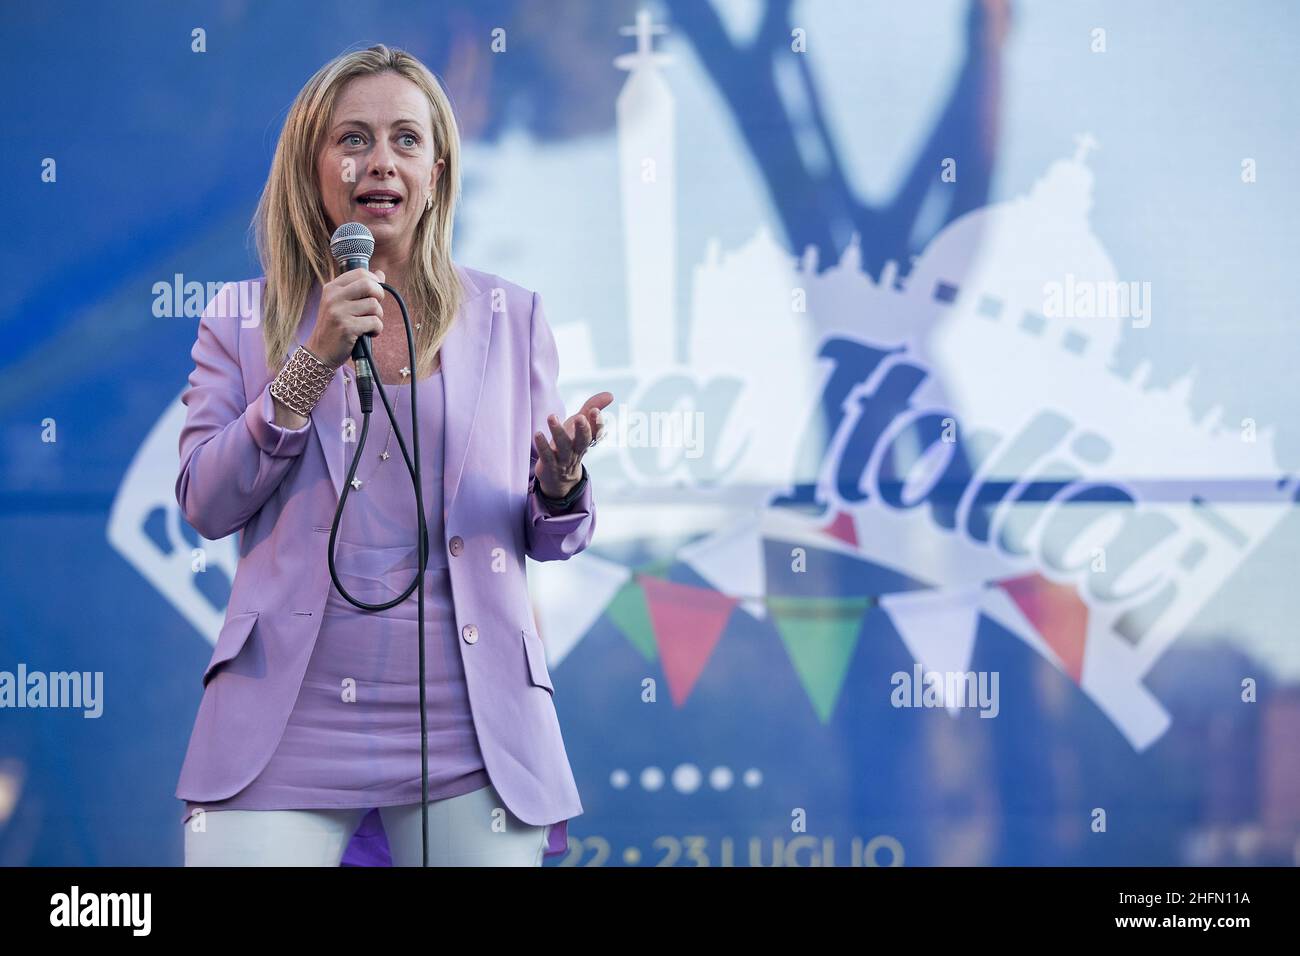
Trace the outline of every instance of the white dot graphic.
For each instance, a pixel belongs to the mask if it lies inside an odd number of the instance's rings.
[[[650,793],[662,790],[669,781],[676,792],[683,794],[693,794],[703,788],[706,777],[700,767],[692,763],[682,763],[673,768],[670,779],[661,767],[647,766],[640,772],[639,781],[642,788]],[[731,789],[736,783],[736,774],[731,767],[720,765],[709,770],[707,777],[708,786],[717,792]],[[633,777],[626,768],[617,768],[609,772],[609,784],[614,790],[625,790],[633,784]],[[760,787],[763,782],[763,772],[755,767],[744,771],[740,778],[743,785],[751,789]]]
[[[680,793],[686,794],[693,793],[702,785],[702,773],[696,765],[690,764],[682,764],[674,769],[672,776],[672,782],[675,789]]]

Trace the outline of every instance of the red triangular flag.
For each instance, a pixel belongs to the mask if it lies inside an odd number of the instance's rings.
[[[822,533],[843,541],[854,547],[858,547],[858,542],[855,525],[851,515],[847,512],[841,510],[836,515],[833,521],[828,525],[821,529]]]
[[[1076,683],[1080,683],[1087,636],[1088,609],[1073,586],[1055,583],[1038,573],[997,582],[1031,622],[1060,661],[1064,669]]]
[[[638,575],[638,580],[643,590],[664,672],[673,701],[679,707],[684,704],[708,661],[737,603],[737,599],[713,590],[685,585],[646,575]]]

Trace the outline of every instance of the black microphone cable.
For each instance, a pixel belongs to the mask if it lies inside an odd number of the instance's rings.
[[[398,292],[390,285],[380,282],[381,287],[394,297],[400,308],[405,328],[412,372],[410,399],[415,459],[413,463],[395,419],[393,408],[383,384],[374,376],[360,374],[363,360],[370,371],[374,366],[369,333],[358,336],[353,355],[357,358],[358,374],[356,380],[363,418],[363,422],[355,452],[345,480],[331,528],[328,549],[328,565],[333,584],[344,598],[356,607],[370,611],[386,610],[400,604],[416,590],[418,611],[418,667],[421,737],[422,867],[428,867],[428,750],[425,675],[426,666],[424,637],[425,595],[422,585],[429,555],[428,532],[422,497],[422,477],[419,453],[419,429],[417,415],[417,368],[413,331],[406,305]],[[418,543],[418,565],[416,577],[400,596],[381,604],[366,603],[349,594],[338,577],[335,564],[335,544],[342,514],[367,438],[373,404],[372,387],[377,387],[414,485],[417,511]],[[344,271],[368,266],[368,255],[366,264],[357,264],[357,258],[343,263]]]

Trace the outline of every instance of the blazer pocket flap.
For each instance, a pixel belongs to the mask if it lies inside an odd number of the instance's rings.
[[[554,690],[545,658],[545,649],[540,637],[532,633],[527,629],[522,629],[522,637],[528,664],[531,682],[536,686],[541,687],[554,694]]]
[[[259,611],[247,611],[229,616],[223,625],[218,637],[213,654],[203,674],[203,685],[206,686],[216,668],[221,664],[235,658],[243,648],[258,618]]]

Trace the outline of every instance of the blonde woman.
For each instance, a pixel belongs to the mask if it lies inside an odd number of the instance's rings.
[[[567,820],[583,812],[553,705],[554,688],[528,599],[524,559],[565,560],[588,546],[596,526],[591,484],[582,458],[602,429],[600,412],[614,397],[601,391],[567,420],[557,388],[559,355],[538,295],[504,279],[451,262],[452,228],[459,183],[459,134],[449,102],[436,78],[414,56],[382,45],[338,57],[313,75],[290,108],[255,220],[264,277],[223,287],[200,318],[188,385],[176,496],[186,520],[209,540],[241,531],[239,562],[223,627],[203,677],[204,690],[175,795],[186,801],[186,865],[336,865],[364,813],[379,807],[395,865],[420,865],[422,845],[417,595],[383,612],[359,609],[340,595],[327,570],[329,533],[361,424],[351,350],[359,335],[371,333],[376,375],[387,390],[409,450],[414,378],[430,552],[424,582],[430,865],[536,865],[567,847]],[[334,553],[340,581],[353,597],[374,604],[391,601],[412,583],[418,566],[414,486],[379,400],[343,514]],[[370,267],[338,274],[328,243],[336,226],[353,220],[367,226],[376,240]],[[401,313],[379,282],[395,287],[408,305],[418,357],[412,363]]]

